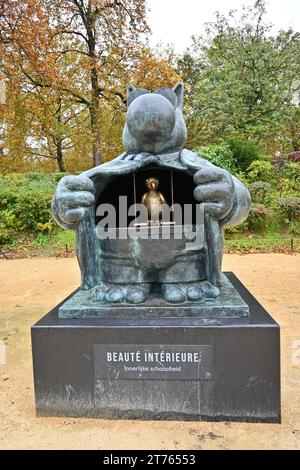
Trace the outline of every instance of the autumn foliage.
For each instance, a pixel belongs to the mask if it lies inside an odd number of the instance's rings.
[[[0,118],[4,124],[0,127],[0,171],[20,171],[37,168],[43,171],[72,171],[90,167],[116,156],[122,149],[121,137],[126,108],[126,87],[131,81],[138,86],[154,89],[158,87],[174,85],[179,78],[171,64],[157,56],[147,45],[149,29],[146,22],[146,0],[0,0],[0,68],[8,80],[6,104],[0,108]]]

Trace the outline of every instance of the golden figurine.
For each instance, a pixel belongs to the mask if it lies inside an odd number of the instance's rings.
[[[146,186],[149,191],[142,196],[141,203],[145,205],[147,209],[148,215],[148,224],[152,225],[162,224],[162,207],[161,209],[162,204],[168,204],[164,196],[161,192],[157,191],[159,184],[159,179],[152,177],[146,180]]]

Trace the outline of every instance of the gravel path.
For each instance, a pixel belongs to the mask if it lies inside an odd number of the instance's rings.
[[[282,425],[232,423],[111,421],[90,419],[48,418],[35,418],[30,337],[30,326],[79,285],[79,274],[76,259],[25,259],[0,261],[0,339],[6,343],[7,360],[5,365],[0,365],[0,448],[9,449],[177,449],[300,449],[300,255],[270,254],[246,255],[225,255],[223,269],[233,271],[257,298],[281,326],[282,364]]]

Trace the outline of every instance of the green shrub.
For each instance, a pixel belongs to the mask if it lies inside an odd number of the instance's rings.
[[[255,203],[264,204],[266,201],[271,190],[271,184],[268,183],[263,181],[257,181],[248,185],[248,188],[251,194],[252,200]]]
[[[50,207],[53,194],[56,184],[50,180],[36,179],[30,180],[26,177],[16,179],[2,178],[0,180],[0,243],[8,243],[13,238],[18,237],[21,232],[28,233],[49,232],[54,225],[54,221],[52,220]]]
[[[24,174],[25,178],[29,180],[30,181],[39,181],[48,179],[49,181],[50,177],[49,175],[37,172],[29,172]]]
[[[225,144],[217,145],[211,144],[213,145],[201,146],[193,150],[200,156],[206,159],[215,165],[222,168],[226,169],[232,173],[236,168],[236,162],[231,150],[229,146]]]
[[[286,218],[287,218],[288,222],[296,221],[300,220],[300,197],[288,197],[286,198],[281,198],[278,200],[278,204],[281,211]]]
[[[264,160],[255,160],[249,165],[247,176],[250,182],[261,181],[268,181],[272,180],[273,170],[271,162]]]
[[[16,239],[16,235],[14,231],[14,230],[7,228],[3,222],[2,224],[1,215],[0,217],[0,246],[3,245],[7,244],[11,245],[14,241]]]
[[[65,172],[55,172],[57,173],[52,173],[52,177],[55,182],[58,183],[63,177],[67,175],[67,173]]]
[[[288,180],[288,184],[290,188],[294,191],[300,191],[300,162],[290,162],[286,164],[286,165],[283,173],[284,179]]]
[[[247,222],[248,228],[253,231],[257,230],[259,231],[263,230],[267,227],[268,221],[269,212],[266,206],[262,204],[252,204]]]
[[[259,159],[261,155],[261,146],[255,143],[248,140],[236,138],[231,138],[228,142],[229,147],[232,153],[234,159],[239,169],[243,171],[246,171],[252,162]]]
[[[278,205],[280,210],[283,215],[284,219],[284,223],[287,227],[289,231],[291,239],[291,249],[293,252],[294,240],[294,235],[299,234],[300,232],[300,223],[299,225],[300,217],[300,197],[288,197],[286,198],[280,198],[278,201]]]
[[[224,235],[226,240],[233,238],[233,237],[246,231],[248,227],[247,222],[243,222],[243,223],[233,226],[226,227],[225,225],[224,230]]]

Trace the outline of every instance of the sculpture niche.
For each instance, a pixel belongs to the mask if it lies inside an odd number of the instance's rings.
[[[225,170],[216,166],[192,152],[184,148],[187,134],[182,112],[183,102],[183,84],[179,83],[171,89],[161,88],[152,93],[132,86],[128,86],[127,119],[123,133],[123,143],[127,151],[113,160],[84,172],[78,176],[66,176],[59,182],[52,203],[53,217],[62,228],[77,230],[77,254],[82,275],[81,290],[60,309],[60,317],[100,316],[112,306],[125,308],[155,306],[199,306],[206,304],[212,307],[217,305],[221,310],[224,303],[232,304],[232,298],[240,299],[244,316],[247,309],[233,287],[221,272],[223,245],[223,227],[238,224],[247,218],[251,203],[249,192],[238,179]],[[191,234],[203,228],[193,221],[185,226],[183,238],[179,239],[174,235],[178,229],[176,222],[170,223],[170,239],[145,237],[139,239],[110,237],[109,233],[119,234],[123,230],[130,232],[131,228],[118,226],[107,229],[107,238],[99,237],[96,211],[99,204],[115,202],[125,192],[134,205],[142,201],[149,208],[150,199],[159,195],[162,203],[180,196],[180,203],[193,200],[194,210],[204,209],[204,241],[202,247],[187,250],[187,242]],[[155,216],[157,225],[164,225],[158,204]],[[145,193],[146,181],[150,193]],[[140,230],[150,230],[148,224]],[[143,191],[138,199],[139,187]],[[162,186],[158,192],[158,181]],[[204,312],[209,315],[207,307]]]

